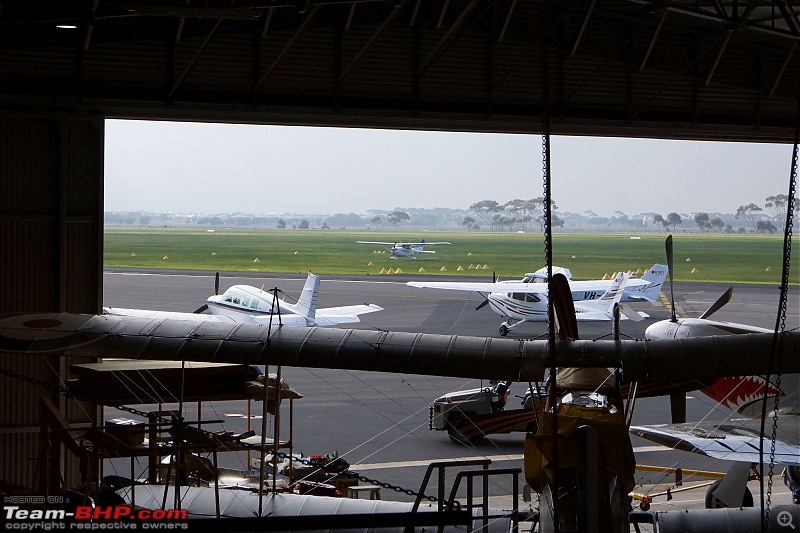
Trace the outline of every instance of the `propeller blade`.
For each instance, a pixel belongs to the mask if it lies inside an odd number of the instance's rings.
[[[215,279],[215,295],[217,295],[219,294],[219,290],[220,278],[219,272],[216,272]]]
[[[496,271],[493,271],[492,279],[492,283],[496,283],[497,281]]]
[[[477,306],[475,310],[479,310],[487,305],[489,302],[488,298],[487,298]]]
[[[666,238],[665,245],[669,273],[670,285],[670,295],[671,317],[671,322],[676,322],[677,320],[675,308],[675,304],[673,288],[673,253],[672,236],[671,234]]]
[[[209,305],[205,304],[203,305],[194,311],[192,312],[196,314],[202,313],[208,309],[208,306]]]
[[[725,305],[731,300],[733,291],[733,287],[728,287],[730,288],[713,303],[699,318],[704,319],[710,316]]]
[[[571,292],[567,278],[561,273],[553,275],[549,285],[549,297],[553,299],[554,310],[560,325],[559,335],[562,340],[571,339],[576,340],[579,338],[576,314]]]

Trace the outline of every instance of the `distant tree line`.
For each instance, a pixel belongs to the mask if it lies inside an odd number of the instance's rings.
[[[337,213],[330,215],[255,215],[238,213],[200,215],[190,214],[135,212],[105,212],[104,217],[106,226],[176,227],[195,226],[222,228],[333,229],[412,229],[424,228],[454,230],[460,228],[470,231],[543,231],[545,222],[544,198],[538,197],[527,200],[515,199],[502,204],[494,200],[481,200],[470,205],[468,209],[436,208],[396,208],[389,210],[370,209],[367,214]],[[600,216],[592,211],[582,213],[560,212],[555,202],[551,202],[551,219],[553,228],[569,227],[574,230],[602,230],[645,231],[653,227],[675,232],[679,228],[691,223],[701,231],[732,233],[774,233],[783,227],[789,203],[786,193],[767,197],[762,205],[751,203],[740,206],[735,213],[718,213],[698,212],[694,214],[671,212],[664,216],[660,213],[648,212],[630,215],[617,211],[610,217]],[[796,200],[793,205],[796,214],[800,208]]]

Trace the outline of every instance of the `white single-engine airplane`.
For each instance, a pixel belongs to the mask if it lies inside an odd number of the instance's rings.
[[[800,403],[800,374],[783,375],[779,387],[762,376],[722,377],[700,391],[718,404],[726,407],[741,417],[721,422],[705,421],[701,422],[646,426],[631,426],[630,433],[665,446],[722,460],[735,461],[724,478],[710,486],[705,500],[706,507],[728,506],[733,507],[754,505],[752,495],[746,485],[749,477],[750,466],[770,459],[772,423],[775,423],[774,463],[786,466],[785,484],[792,491],[794,503],[800,503]],[[671,318],[653,323],[645,330],[645,338],[649,341],[688,339],[700,337],[774,333],[773,330],[745,324],[713,320],[708,318],[730,301],[733,291],[732,286],[697,318],[677,318],[674,301],[671,302]],[[764,400],[768,402],[766,412],[768,419],[762,447],[761,415]],[[672,239],[670,235],[666,242],[668,264],[672,266]]]
[[[359,315],[384,310],[375,304],[356,305],[318,309],[317,304],[320,278],[309,271],[307,279],[296,305],[274,296],[273,291],[266,291],[247,285],[235,285],[226,290],[222,295],[214,295],[209,297],[206,304],[192,313],[103,307],[104,314],[111,315],[196,321],[264,324],[306,327],[315,326],[329,326],[359,322]],[[202,314],[206,309],[212,314]],[[216,286],[218,290],[219,283],[217,276]]]
[[[409,257],[413,260],[417,259],[417,255],[421,253],[428,253],[432,254],[436,252],[432,250],[424,250],[424,246],[443,245],[449,245],[449,242],[426,242],[424,239],[416,243],[391,242],[357,241],[357,244],[368,244],[379,245],[384,247],[391,252],[391,259],[395,260],[401,257]]]
[[[718,403],[732,410],[740,417],[720,422],[704,422],[648,426],[632,426],[630,430],[632,434],[671,448],[704,455],[717,459],[735,462],[724,478],[710,487],[706,497],[706,507],[729,506],[753,506],[752,496],[746,486],[751,465],[769,461],[771,446],[770,437],[773,420],[775,424],[774,463],[786,466],[784,481],[792,492],[794,503],[800,503],[800,404],[800,374],[782,375],[781,388],[759,376],[732,377],[718,378],[713,385],[699,390]],[[699,318],[678,318],[654,323],[644,332],[647,340],[687,339],[696,337],[764,333],[772,333],[772,330],[744,324],[710,320],[706,318],[730,299],[730,290]],[[763,401],[767,401],[767,427],[761,449],[761,414]]]
[[[543,269],[533,273],[528,273],[521,281],[471,282],[407,282],[409,286],[420,288],[432,288],[487,293],[486,299],[478,308],[489,305],[493,311],[508,319],[499,326],[499,333],[504,336],[524,322],[547,321],[547,294],[546,273]],[[597,280],[577,281],[569,280],[569,288],[575,305],[577,320],[611,320],[612,316],[606,304],[608,299],[607,294],[617,280]],[[656,301],[668,271],[665,265],[656,264],[639,279],[627,279],[620,301]],[[646,313],[623,309],[623,318],[637,319],[650,317]],[[569,279],[571,274],[568,269],[553,267],[554,274],[559,271]],[[603,300],[600,306],[592,305],[590,301]]]

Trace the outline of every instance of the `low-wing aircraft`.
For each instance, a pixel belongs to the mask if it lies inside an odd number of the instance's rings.
[[[761,418],[763,402],[767,401],[767,414],[775,420],[774,463],[784,465],[786,469],[785,482],[792,492],[794,503],[800,503],[800,402],[800,373],[782,376],[780,387],[760,376],[722,377],[700,391],[718,403],[734,411],[738,418],[723,421],[644,426],[632,426],[630,430],[632,434],[674,449],[705,455],[712,458],[737,462],[723,479],[709,487],[706,499],[706,507],[752,505],[752,496],[746,486],[750,465],[769,460],[771,444],[770,437],[772,423],[769,419],[762,446]],[[699,318],[680,318],[661,321],[650,326],[645,333],[646,339],[652,341],[743,334],[772,333],[770,330],[749,325],[707,319],[713,306]],[[717,303],[730,297],[730,289]]]
[[[752,506],[752,496],[746,486],[750,465],[769,458],[769,435],[765,436],[764,445],[765,449],[761,449],[762,435],[761,418],[763,402],[768,400],[767,412],[775,414],[775,432],[774,463],[786,465],[785,483],[792,491],[795,503],[800,503],[800,407],[800,374],[791,374],[783,377],[780,387],[760,376],[722,377],[700,391],[719,404],[735,412],[741,418],[716,422],[687,423],[630,427],[631,433],[670,448],[701,454],[712,458],[737,462],[745,465],[734,465],[724,479],[712,485],[707,491],[706,506],[740,506],[747,503]],[[645,330],[645,338],[649,341],[657,341],[717,336],[773,333],[773,330],[745,324],[713,320],[708,318],[731,300],[733,292],[732,286],[697,318],[677,318],[673,299],[671,303],[671,318],[654,323]],[[670,235],[666,242],[667,261],[672,266],[672,240]]]
[[[449,245],[449,242],[427,242],[423,239],[415,243],[393,242],[358,241],[357,244],[370,244],[383,246],[386,250],[391,252],[391,259],[395,260],[401,257],[409,257],[413,260],[417,259],[416,255],[423,253],[428,253],[432,254],[436,252],[432,250],[424,250],[424,246],[443,245]]]
[[[276,297],[274,290],[265,291],[248,285],[235,285],[226,290],[222,295],[215,294],[207,299],[207,303],[194,312],[175,312],[105,307],[104,314],[147,318],[158,318],[189,321],[223,322],[282,325],[303,327],[316,326],[330,326],[360,322],[359,315],[384,310],[380,306],[369,304],[324,308],[317,308],[320,278],[310,271],[297,303],[292,304],[283,299]],[[219,280],[218,274],[215,285],[218,293]],[[201,314],[207,309],[211,314]]]
[[[542,280],[546,281],[546,270],[527,274],[521,281],[473,282],[407,282],[409,286],[420,288],[429,288],[488,293],[478,309],[486,305],[499,315],[508,318],[499,326],[499,332],[503,336],[520,325],[527,322],[547,320],[547,284],[536,281]],[[569,287],[573,301],[577,302],[575,307],[578,320],[611,320],[611,315],[606,301],[598,307],[589,303],[604,298],[617,280],[598,280],[574,281],[569,279]],[[664,265],[656,264],[639,279],[627,279],[620,301],[653,301],[657,299],[669,269]],[[622,306],[623,317],[637,320],[650,317],[646,313],[633,311]],[[568,269],[560,269],[566,278],[570,277]]]

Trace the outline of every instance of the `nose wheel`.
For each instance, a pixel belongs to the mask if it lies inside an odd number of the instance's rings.
[[[499,334],[504,337],[508,335],[509,329],[509,325],[506,323],[504,323],[499,326]]]

